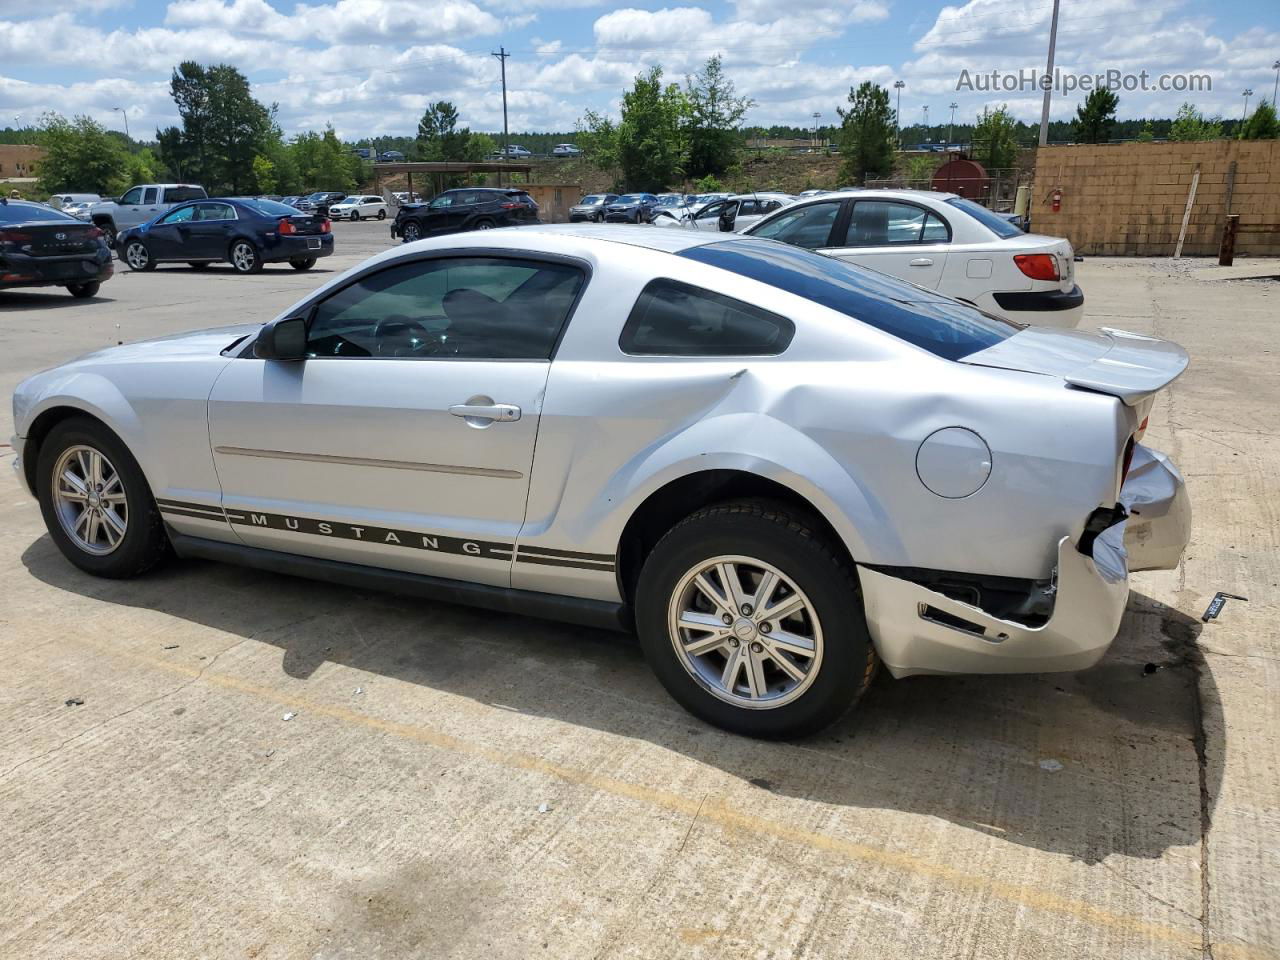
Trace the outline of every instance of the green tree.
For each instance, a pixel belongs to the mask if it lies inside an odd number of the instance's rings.
[[[41,117],[38,139],[46,151],[46,157],[40,166],[42,191],[51,192],[74,190],[107,194],[124,179],[128,169],[128,159],[122,147],[104,128],[90,117],[78,116],[70,121],[58,114],[48,113]]]
[[[1016,160],[1017,150],[1016,123],[1003,106],[993,111],[988,106],[978,118],[972,137],[972,155],[989,170],[1013,167]]]
[[[275,133],[274,108],[267,108],[252,97],[247,79],[234,65],[218,64],[207,67],[192,61],[185,61],[174,70],[171,78],[170,91],[182,120],[181,132],[175,142],[171,129],[156,132],[166,162],[171,166],[178,160],[187,179],[195,179],[211,190],[237,193],[251,186],[253,157],[260,153]]]
[[[868,177],[884,177],[892,172],[894,151],[894,113],[891,108],[887,89],[866,80],[856,89],[850,88],[848,98],[849,108],[837,107],[837,112],[842,119],[839,138],[842,161],[839,176],[841,182],[863,184]]]
[[[1178,111],[1169,132],[1169,139],[1173,141],[1203,141],[1219,139],[1222,135],[1222,124],[1219,118],[1207,119],[1192,103],[1184,102]]]
[[[458,128],[458,112],[455,106],[447,101],[440,101],[429,106],[419,123],[417,137],[419,157],[426,161],[462,161],[467,159],[467,149],[471,134],[469,128]]]
[[[664,84],[662,67],[656,65],[644,73],[637,75],[632,89],[624,93],[620,119],[615,132],[616,159],[627,190],[659,191],[683,179],[687,152],[687,129],[688,103],[686,97],[676,84]]]
[[[686,77],[685,99],[687,103],[688,155],[686,171],[689,178],[724,174],[736,161],[742,142],[738,130],[742,119],[755,102],[749,98],[736,96],[734,82],[724,74],[721,57],[717,54],[706,61],[702,69],[692,77]]]
[[[1276,108],[1270,101],[1262,100],[1253,113],[1243,125],[1239,139],[1250,140],[1275,139],[1280,138],[1280,123],[1277,118]]]
[[[1147,120],[1144,124],[1141,130],[1137,135],[1135,139],[1139,142],[1153,142],[1155,138],[1154,130],[1151,121]]]
[[[577,124],[576,140],[587,159],[601,170],[616,171],[618,167],[618,146],[617,125],[610,118],[589,109]]]
[[[1082,105],[1077,108],[1077,117],[1075,123],[1075,138],[1077,142],[1094,144],[1109,142],[1115,121],[1119,97],[1112,91],[1104,88],[1097,88],[1089,93]]]
[[[268,157],[260,154],[254,157],[252,163],[252,170],[257,192],[268,194],[274,193],[276,188],[276,175],[274,162]]]

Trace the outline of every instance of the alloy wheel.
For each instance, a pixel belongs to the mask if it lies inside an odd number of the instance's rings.
[[[126,260],[131,268],[135,270],[141,270],[145,269],[150,260],[149,252],[144,244],[138,241],[132,241],[127,247],[125,253]]]
[[[823,633],[813,604],[799,587],[776,567],[758,559],[738,555],[715,557],[698,563],[678,581],[668,604],[668,632],[679,662],[690,675],[712,695],[735,706],[750,709],[773,709],[794,701],[808,689],[819,672],[823,654]]]
[[[128,505],[122,477],[105,455],[89,445],[74,445],[64,451],[54,466],[53,503],[62,529],[79,549],[91,555],[104,556],[113,552],[121,543],[128,529]]]
[[[232,250],[232,264],[239,272],[249,272],[256,263],[256,252],[247,242],[236,243]]]
[[[420,230],[416,223],[410,222],[403,229],[403,235],[405,242],[413,242],[420,238]]]

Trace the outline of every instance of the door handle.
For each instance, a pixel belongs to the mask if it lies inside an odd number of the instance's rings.
[[[917,258],[909,261],[909,265],[915,267],[923,267],[932,266],[934,261],[930,258]]]
[[[468,420],[509,422],[521,420],[522,411],[520,407],[512,404],[501,403],[487,404],[467,404],[455,404],[448,408],[450,414]]]

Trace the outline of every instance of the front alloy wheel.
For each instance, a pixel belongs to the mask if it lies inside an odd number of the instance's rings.
[[[236,271],[245,274],[259,272],[262,268],[262,263],[255,246],[246,240],[239,240],[233,244],[230,253],[230,260]]]
[[[409,221],[404,224],[401,231],[403,239],[405,243],[411,243],[417,241],[421,236],[421,230],[418,224],[413,221]]]
[[[361,217],[360,213],[357,209],[353,209],[350,215],[350,220],[354,222],[360,221]]]
[[[54,508],[64,533],[80,549],[93,556],[103,556],[114,551],[126,535],[128,526],[128,504],[122,477],[108,458],[100,451],[88,445],[77,444],[64,450],[53,468],[53,494]]]
[[[148,249],[144,243],[138,240],[132,240],[125,246],[125,260],[131,269],[137,271],[153,270],[155,266]]]

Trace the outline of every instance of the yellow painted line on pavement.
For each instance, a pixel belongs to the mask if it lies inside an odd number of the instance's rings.
[[[200,679],[208,684],[306,712],[456,753],[483,758],[498,765],[542,774],[571,784],[585,786],[714,823],[727,830],[766,836],[855,860],[938,880],[959,888],[990,894],[1016,905],[1077,919],[1097,927],[1111,929],[1199,951],[1202,944],[1200,931],[1183,930],[1107,910],[1031,886],[1010,883],[904,853],[883,849],[748,814],[722,803],[707,802],[547,761],[534,755],[477,744],[425,726],[401,723],[300,697],[223,674],[209,674],[193,666],[127,650],[83,636],[72,635],[65,638],[105,653],[169,672]],[[1230,957],[1241,960],[1280,960],[1280,953],[1250,944],[1224,943]]]

